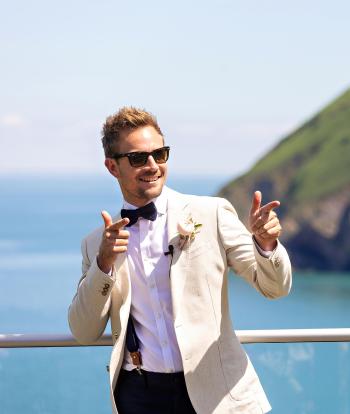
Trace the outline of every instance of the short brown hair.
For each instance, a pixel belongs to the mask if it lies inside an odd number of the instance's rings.
[[[107,118],[103,126],[102,135],[102,142],[106,159],[113,156],[115,152],[115,148],[120,138],[121,133],[125,131],[131,131],[141,127],[148,126],[153,126],[161,136],[164,136],[158,124],[155,116],[146,110],[133,107],[123,107],[117,112]]]

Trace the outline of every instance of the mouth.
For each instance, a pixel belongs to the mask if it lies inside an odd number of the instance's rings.
[[[138,179],[142,182],[149,183],[153,183],[158,181],[161,177],[161,175],[157,175],[157,176],[146,177],[142,177]]]

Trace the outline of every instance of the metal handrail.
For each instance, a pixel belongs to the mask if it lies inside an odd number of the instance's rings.
[[[236,334],[241,343],[245,344],[252,343],[284,343],[307,342],[350,342],[350,328],[333,328],[329,329],[301,329],[255,330],[237,330]],[[0,334],[0,348],[26,348],[49,347],[72,347],[85,346],[78,343],[71,334]],[[112,346],[112,335],[103,335],[100,339],[90,346]]]

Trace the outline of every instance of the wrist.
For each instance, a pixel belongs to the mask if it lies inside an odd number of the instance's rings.
[[[112,266],[110,264],[106,263],[102,260],[101,260],[99,256],[97,256],[96,261],[97,261],[97,265],[98,267],[103,273],[108,274],[111,272]]]
[[[277,240],[265,240],[260,238],[255,235],[254,236],[255,241],[260,248],[265,251],[268,251],[272,252],[277,246]]]

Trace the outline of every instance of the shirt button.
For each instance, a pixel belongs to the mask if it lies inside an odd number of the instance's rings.
[[[164,339],[161,343],[163,347],[167,346],[167,341],[165,340]]]

